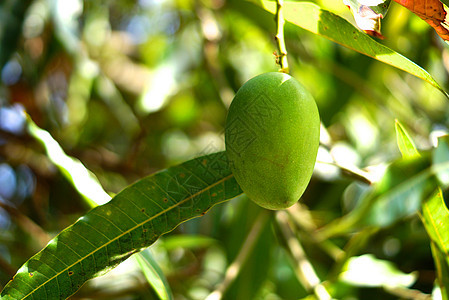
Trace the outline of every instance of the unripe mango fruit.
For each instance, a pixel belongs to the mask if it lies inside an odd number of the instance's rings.
[[[288,74],[277,72],[272,72],[259,75],[246,82],[237,92],[230,106],[226,121],[225,136],[226,150],[232,171],[238,184],[250,199],[262,207],[274,210],[285,209],[296,203],[304,192],[311,178],[315,164],[319,143],[320,121],[318,110],[315,101],[309,92],[295,79]]]

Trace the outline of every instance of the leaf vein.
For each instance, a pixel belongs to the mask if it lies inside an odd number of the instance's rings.
[[[208,186],[194,194],[190,196],[159,212],[155,214],[150,218],[123,232],[121,234],[107,242],[103,245],[90,252],[84,256],[80,256],[79,260],[68,266],[43,283],[39,285],[29,292],[26,296],[30,296],[34,298],[33,295],[35,292],[55,277],[58,276],[70,268],[79,263],[82,264],[82,261],[88,257],[88,256],[93,254],[117,240],[124,235],[136,229],[144,224],[153,220],[161,215],[166,213],[184,203],[188,201],[192,198],[218,185],[223,183],[233,177],[233,173],[227,176],[220,179],[216,182]],[[72,233],[76,233],[76,231],[71,231]],[[77,234],[78,236],[82,235]]]

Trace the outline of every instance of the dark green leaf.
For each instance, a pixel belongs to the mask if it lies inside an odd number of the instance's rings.
[[[0,71],[4,65],[9,59],[12,54],[16,49],[17,44],[21,36],[21,31],[24,20],[25,13],[32,2],[31,0],[5,0],[0,6]]]
[[[45,299],[66,298],[73,294],[88,280],[104,273],[137,252],[147,247],[157,240],[159,236],[172,230],[179,224],[192,218],[200,216],[207,212],[212,206],[238,196],[242,193],[229,168],[225,152],[220,152],[195,159],[147,177],[128,187],[118,194],[108,203],[93,209],[57,236],[41,251],[26,262],[3,290],[1,296],[5,299]]]

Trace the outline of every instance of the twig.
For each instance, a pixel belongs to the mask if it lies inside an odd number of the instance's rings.
[[[246,239],[236,258],[227,269],[225,275],[224,280],[217,287],[212,293],[207,296],[206,300],[219,300],[223,298],[223,294],[229,287],[236,278],[240,271],[242,266],[248,258],[252,251],[259,237],[262,230],[268,219],[269,215],[269,211],[265,210],[260,213],[253,226],[250,230]]]
[[[329,272],[327,277],[329,281],[336,280],[342,271],[345,265],[349,259],[355,255],[360,252],[360,251],[368,242],[379,229],[375,227],[368,227],[352,235],[348,242],[346,244],[343,250],[336,260],[334,265]],[[323,240],[327,242],[327,239]]]
[[[419,300],[431,300],[432,296],[428,294],[425,294],[418,290],[405,288],[401,287],[384,287],[385,290],[389,293],[402,299]]]
[[[324,240],[318,241],[315,236],[314,232],[317,230],[317,226],[314,222],[311,213],[305,205],[298,202],[296,205],[294,205],[286,210],[291,220],[295,223],[299,230],[305,232],[305,236],[310,240],[315,243],[327,253],[332,259],[337,260],[343,255],[344,255],[344,251],[337,246],[329,240]]]
[[[348,177],[365,183],[370,185],[375,181],[371,178],[369,173],[358,168],[354,166],[343,166],[335,162],[331,162],[319,161],[315,161],[320,164],[332,165],[338,168]]]
[[[0,270],[1,270],[5,273],[11,278],[16,274],[17,270],[4,259],[5,258],[0,257]]]
[[[223,71],[218,59],[219,51],[219,46],[222,35],[217,21],[214,15],[210,9],[206,9],[203,5],[197,5],[196,11],[199,19],[204,39],[203,46],[203,53],[205,61],[206,69],[213,80],[212,82],[222,103],[228,108],[235,94],[233,90],[229,85]]]
[[[295,271],[299,280],[307,291],[314,293],[316,297],[320,300],[328,300],[332,299],[330,295],[326,289],[322,284],[313,267],[309,260],[308,260],[304,251],[301,245],[296,237],[292,231],[291,227],[288,221],[288,214],[284,211],[280,211],[275,215],[281,230],[287,242],[289,250],[297,264]]]
[[[0,208],[4,209],[15,221],[20,228],[25,232],[26,232],[38,243],[39,247],[43,247],[51,240],[50,236],[46,233],[44,229],[43,229],[33,221],[25,215],[21,213],[18,209],[14,207],[1,202],[0,203]]]
[[[283,8],[283,0],[277,0],[276,3],[277,4],[276,9],[275,19],[276,23],[276,34],[275,38],[278,47],[279,53],[277,56],[277,62],[280,66],[280,72],[289,73],[289,68],[287,58],[287,50],[285,45],[284,34],[284,29],[285,19],[284,21],[282,6]]]

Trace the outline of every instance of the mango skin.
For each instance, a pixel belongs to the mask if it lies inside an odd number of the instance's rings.
[[[226,150],[232,171],[241,188],[252,201],[265,208],[273,210],[285,209],[296,203],[304,192],[311,178],[315,163],[319,144],[320,126],[319,114],[315,101],[309,92],[295,79],[288,74],[277,72],[260,74],[246,82],[237,92],[230,106],[226,120],[225,137]]]

